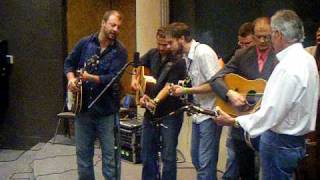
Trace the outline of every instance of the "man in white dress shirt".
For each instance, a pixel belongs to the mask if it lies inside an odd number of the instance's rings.
[[[192,86],[197,86],[209,80],[220,68],[217,55],[212,48],[207,45],[196,42],[191,36],[190,28],[184,23],[177,22],[169,25],[167,29],[166,37],[169,49],[175,52],[182,54],[186,62],[186,70]],[[216,180],[216,175],[220,137],[222,127],[215,123],[210,116],[201,114],[193,115],[191,151],[192,162],[197,171],[197,180]],[[206,94],[201,94],[193,95],[193,102],[206,109],[214,109],[215,98],[213,92]]]
[[[303,23],[295,12],[290,10],[280,10],[273,15],[271,20],[272,34],[271,38],[279,63],[273,72],[267,83],[262,101],[261,108],[253,114],[232,118],[219,109],[221,115],[214,120],[219,124],[232,126],[240,126],[253,137],[261,135],[260,144],[260,155],[263,174],[261,179],[291,179],[299,161],[305,156],[305,144],[304,135],[315,129],[319,88],[319,77],[315,60],[312,56],[305,51],[301,43],[304,38],[304,30]]]

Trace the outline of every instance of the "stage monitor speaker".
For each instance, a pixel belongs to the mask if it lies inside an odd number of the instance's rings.
[[[120,119],[120,138],[121,154],[121,158],[125,160],[129,161],[133,163],[140,163],[141,161],[140,154],[141,150],[141,146],[140,142],[141,138],[142,123],[133,118],[134,119],[130,119],[126,118],[127,119]]]

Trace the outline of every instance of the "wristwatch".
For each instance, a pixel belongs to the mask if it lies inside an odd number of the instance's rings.
[[[156,105],[158,105],[160,101],[160,99],[158,98],[154,98],[153,101]]]
[[[237,120],[236,118],[233,125],[233,127],[238,128],[240,127],[240,125],[238,121]]]

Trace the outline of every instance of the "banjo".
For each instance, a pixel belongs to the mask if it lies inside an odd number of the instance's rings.
[[[95,55],[94,55],[85,62],[84,67],[76,71],[77,76],[76,79],[76,84],[79,89],[79,91],[75,92],[69,91],[68,87],[66,100],[67,110],[74,113],[75,114],[79,113],[81,111],[82,107],[83,90],[82,85],[83,84],[81,76],[84,71],[88,71],[86,72],[91,73],[95,70],[96,70],[99,63],[99,56]]]

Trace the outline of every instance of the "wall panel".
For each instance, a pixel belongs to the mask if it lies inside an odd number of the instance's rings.
[[[9,108],[6,114],[4,122],[0,127],[0,144],[5,147],[14,148],[25,148],[31,146],[40,141],[46,141],[53,136],[56,123],[56,114],[61,111],[63,103],[63,88],[62,71],[64,37],[63,31],[64,27],[64,15],[63,0],[52,1],[44,0],[28,0],[24,1],[10,0],[2,0],[0,3],[0,39],[7,39],[9,46],[9,53],[14,56],[14,61],[13,70],[9,82]]]

